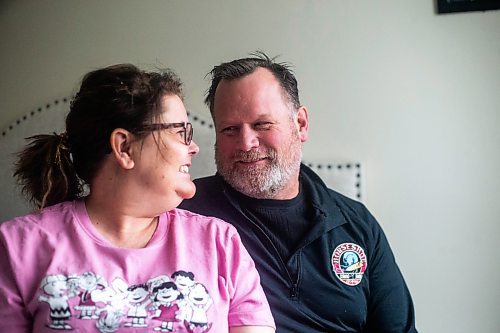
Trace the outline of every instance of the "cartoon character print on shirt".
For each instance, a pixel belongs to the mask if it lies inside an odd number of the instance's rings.
[[[96,275],[92,272],[84,272],[78,279],[78,286],[82,291],[78,294],[79,300],[79,304],[73,308],[80,312],[78,318],[83,319],[97,319],[98,317],[94,312],[96,308],[95,303],[91,296],[93,290],[102,289],[108,286],[106,282],[102,277]]]
[[[123,316],[124,318],[125,307],[127,303],[128,291],[128,285],[122,278],[115,278],[112,282],[110,287],[108,287],[102,290],[95,290],[92,294],[92,299],[96,301],[99,304],[103,303],[104,305],[99,307],[96,311],[96,313],[99,317],[96,323],[96,326],[101,333],[110,333],[115,332],[119,329]]]
[[[190,305],[192,310],[190,317],[185,321],[185,325],[189,333],[199,333],[208,332],[211,327],[211,323],[208,322],[207,311],[210,306],[211,306],[213,301],[209,294],[207,289],[203,285],[199,283],[195,283],[190,289],[186,299]]]
[[[129,294],[128,293],[129,309],[127,315],[132,321],[125,324],[126,327],[132,326],[133,327],[147,327],[146,320],[148,316],[148,312],[145,307],[151,302],[147,284],[138,284],[132,286],[128,288]]]
[[[173,279],[177,286],[179,291],[185,296],[189,293],[189,289],[195,284],[194,278],[194,274],[192,272],[188,272],[180,270],[173,273],[171,277]]]
[[[333,270],[340,281],[350,286],[355,286],[360,283],[367,268],[367,258],[363,248],[357,244],[351,243],[342,243],[335,248],[331,258],[331,262]]]
[[[47,326],[53,329],[59,330],[64,329],[72,329],[72,326],[66,322],[71,318],[71,311],[68,299],[76,294],[75,290],[71,287],[75,284],[71,283],[71,279],[63,275],[56,274],[54,275],[48,275],[42,279],[40,286],[44,293],[45,294],[39,296],[38,300],[41,302],[47,302],[50,308],[50,321]]]
[[[108,283],[100,276],[92,272],[85,272],[79,275],[66,275],[59,274],[47,275],[40,284],[41,294],[37,300],[49,304],[49,314],[46,327],[56,330],[73,330],[78,329],[78,319],[87,322],[94,320],[97,331],[103,333],[112,333],[117,331],[121,328],[135,332],[134,328],[150,328],[154,331],[167,332],[175,331],[179,332],[202,333],[208,332],[212,326],[208,314],[208,310],[213,302],[209,292],[204,285],[196,281],[193,272],[179,270],[170,275],[161,275],[154,277],[143,283],[128,285],[126,281],[119,277]]]
[[[154,331],[172,332],[174,327],[174,323],[181,321],[181,305],[185,303],[181,303],[184,297],[178,289],[174,282],[168,281],[156,286],[153,290],[153,297],[154,304],[151,309],[155,311],[155,314],[152,318],[160,322],[160,326],[154,327]]]

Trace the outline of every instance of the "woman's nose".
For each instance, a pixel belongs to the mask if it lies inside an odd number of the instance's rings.
[[[189,154],[191,155],[195,155],[195,154],[199,153],[200,150],[198,145],[196,144],[194,140],[193,139],[189,145]]]

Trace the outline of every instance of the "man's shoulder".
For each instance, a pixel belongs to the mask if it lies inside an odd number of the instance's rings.
[[[325,211],[332,216],[335,216],[339,214],[344,218],[346,222],[351,223],[359,224],[371,227],[376,226],[375,219],[366,206],[361,202],[353,199],[327,186],[320,177],[312,170],[306,166],[302,165],[301,172],[302,178],[305,182],[306,186],[309,187],[314,202],[320,209]]]
[[[205,185],[214,183],[218,182],[219,176],[217,175],[212,175],[210,176],[202,177],[194,179],[193,181],[197,186],[200,185],[204,186]]]
[[[196,192],[194,198],[192,199],[197,200],[201,198],[206,199],[205,196],[212,196],[216,194],[221,192],[221,185],[219,177],[220,176],[215,175],[209,176],[195,179],[194,181],[196,188]]]
[[[185,200],[180,204],[179,208],[181,208],[207,215],[213,215],[214,211],[218,211],[217,207],[221,205],[221,202],[224,198],[222,185],[220,179],[217,175],[195,179],[194,182],[196,186],[196,194],[190,199]]]
[[[355,212],[364,212],[368,210],[363,203],[348,197],[345,195],[331,188],[322,180],[320,176],[307,166],[303,164],[301,166],[301,176],[307,187],[312,188],[311,192],[313,196],[314,201],[329,205],[334,204],[342,210],[345,210]]]

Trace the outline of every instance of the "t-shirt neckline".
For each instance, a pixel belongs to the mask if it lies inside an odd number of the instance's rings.
[[[103,246],[126,250],[138,250],[147,249],[163,242],[164,239],[167,232],[169,218],[167,214],[163,213],[158,216],[158,223],[152,237],[144,248],[121,248],[114,245],[97,231],[90,219],[87,211],[84,199],[74,200],[74,205],[75,219],[84,231],[97,243]]]

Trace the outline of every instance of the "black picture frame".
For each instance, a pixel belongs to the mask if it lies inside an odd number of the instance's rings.
[[[442,14],[459,12],[478,11],[484,11],[491,10],[500,9],[500,0],[437,0],[437,6],[438,14]]]

